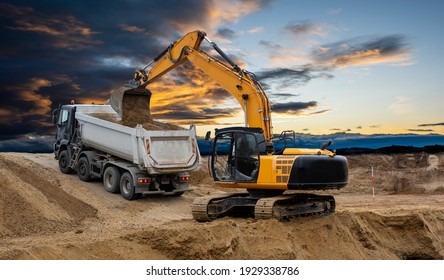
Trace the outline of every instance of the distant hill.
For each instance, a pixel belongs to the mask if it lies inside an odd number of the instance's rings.
[[[437,153],[444,152],[444,145],[434,145],[432,146],[417,147],[409,146],[389,146],[376,149],[362,148],[344,148],[336,150],[337,154],[343,155],[362,154],[395,154],[414,153],[427,152],[425,153],[433,154]]]

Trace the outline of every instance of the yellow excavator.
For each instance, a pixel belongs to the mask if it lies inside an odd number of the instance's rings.
[[[327,143],[318,149],[305,149],[290,147],[289,143],[294,142],[295,135],[294,131],[285,131],[275,140],[272,132],[271,109],[269,99],[253,73],[241,68],[235,63],[202,31],[195,31],[187,34],[170,45],[147,65],[144,69],[136,71],[134,79],[111,93],[110,104],[122,116],[122,104],[126,96],[140,96],[149,100],[151,93],[148,89],[149,84],[185,61],[189,61],[217,82],[235,98],[243,109],[245,118],[245,126],[216,129],[215,137],[210,141],[210,132],[205,138],[212,143],[212,150],[209,159],[210,172],[217,186],[225,188],[247,189],[247,192],[234,192],[206,197],[196,198],[192,206],[192,214],[196,221],[209,221],[226,216],[242,216],[260,218],[274,218],[285,220],[296,216],[316,214],[327,215],[335,212],[335,201],[332,195],[312,195],[313,191],[344,188],[348,182],[348,164],[346,158],[326,149],[332,142]],[[205,39],[220,56],[216,58],[199,47]],[[273,141],[280,143],[280,148],[274,148]],[[297,192],[284,192],[293,190]]]

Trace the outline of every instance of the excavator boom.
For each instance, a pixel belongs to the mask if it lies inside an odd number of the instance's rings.
[[[267,141],[271,143],[273,136],[271,124],[270,105],[268,98],[259,82],[255,78],[254,74],[246,70],[242,69],[236,64],[213,42],[201,31],[195,31],[187,34],[183,37],[170,45],[148,64],[144,69],[136,71],[134,79],[118,89],[111,91],[110,103],[116,112],[122,117],[123,97],[128,94],[141,95],[142,100],[144,95],[150,95],[148,90],[149,84],[175,68],[186,61],[188,61],[204,72],[211,78],[217,82],[233,96],[244,110],[246,127],[257,127],[262,128],[266,137]],[[207,40],[211,45],[227,63],[214,57],[200,48],[200,46],[203,40]],[[146,68],[152,65],[148,72]]]

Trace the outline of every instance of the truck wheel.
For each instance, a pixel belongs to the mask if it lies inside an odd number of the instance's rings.
[[[69,174],[73,173],[73,169],[69,167],[70,158],[67,150],[62,150],[59,154],[59,168],[61,172],[65,174]]]
[[[111,193],[118,193],[120,190],[121,171],[115,166],[110,166],[105,169],[103,176],[103,181],[106,192],[107,191]]]
[[[81,157],[78,161],[77,166],[77,170],[78,176],[80,179],[81,180],[87,182],[91,180],[90,170],[90,166],[89,161],[87,157]]]
[[[126,199],[127,200],[132,200],[138,197],[138,196],[135,192],[135,188],[131,174],[128,172],[124,172],[121,177],[120,182],[120,190],[122,197]]]

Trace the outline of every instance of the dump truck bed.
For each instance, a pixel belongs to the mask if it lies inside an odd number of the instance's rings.
[[[152,174],[158,174],[185,171],[189,171],[197,169],[200,163],[200,156],[196,136],[196,131],[193,125],[189,129],[177,130],[145,130],[142,125],[138,125],[134,128],[119,124],[120,118],[116,112],[108,105],[77,105],[75,117],[79,124],[79,133],[83,144],[109,154],[126,160],[138,165]]]

